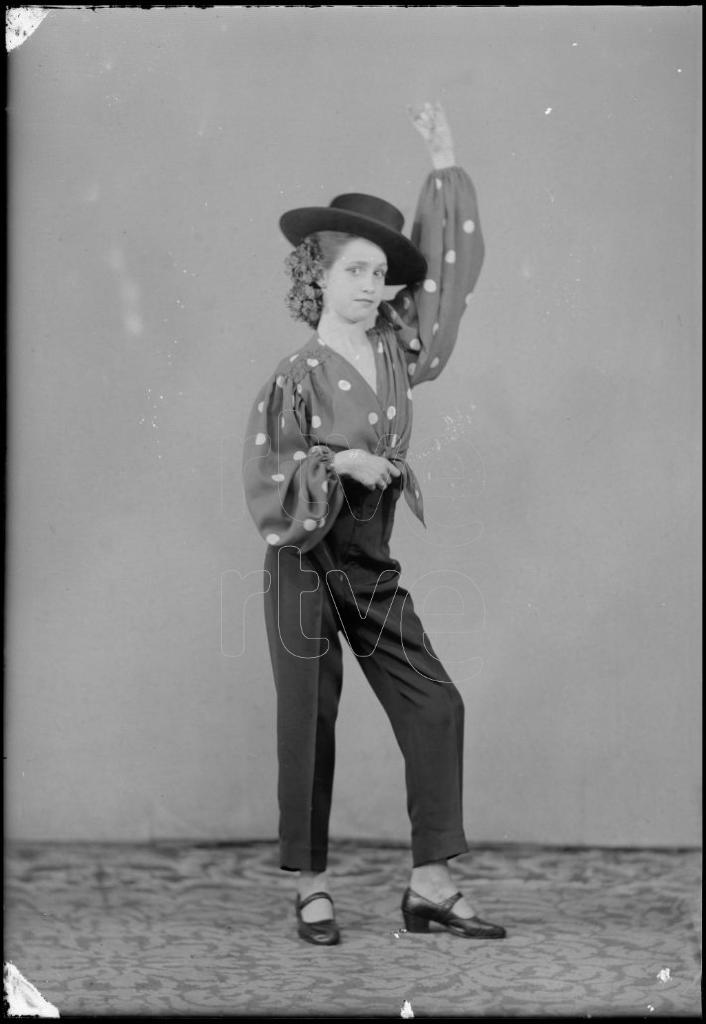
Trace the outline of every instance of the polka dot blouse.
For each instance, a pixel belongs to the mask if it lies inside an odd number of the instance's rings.
[[[435,379],[446,366],[456,341],[459,324],[480,273],[484,252],[474,187],[467,173],[458,166],[432,172],[423,184],[410,237],[429,262],[426,280],[400,290],[391,302],[381,302],[375,327],[367,333],[375,354],[377,377],[376,392],[348,360],[314,336],[296,351],[283,358],[258,393],[248,420],[243,460],[243,479],[247,504],[260,534],[270,546],[293,544],[305,552],[321,541],[333,524],[344,502],[343,485],[332,464],[338,450],[360,448],[392,460],[402,472],[403,493],[414,514],[424,523],[421,488],[411,465],[406,460],[412,429],[413,390],[418,384]]]

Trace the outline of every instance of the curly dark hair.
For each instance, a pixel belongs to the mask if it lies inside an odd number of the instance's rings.
[[[318,326],[323,307],[323,294],[319,282],[323,271],[330,268],[343,247],[353,236],[341,232],[323,231],[308,236],[293,250],[285,260],[285,267],[292,281],[291,287],[284,300],[291,316],[296,320],[301,320],[314,329]]]

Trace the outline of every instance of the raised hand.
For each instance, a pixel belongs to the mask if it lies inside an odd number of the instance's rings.
[[[424,140],[431,157],[433,166],[438,169],[455,165],[453,141],[445,111],[438,101],[434,103],[426,102],[419,108],[408,107],[408,112],[412,123]]]

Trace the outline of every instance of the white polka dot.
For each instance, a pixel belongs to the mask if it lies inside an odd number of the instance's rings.
[[[322,483],[322,489],[324,493],[328,493],[328,482],[329,481],[325,480]]]
[[[255,445],[262,445],[266,443],[267,439],[267,435],[263,433],[257,433],[255,440]]]
[[[280,536],[276,533],[269,533],[266,537],[266,542],[273,545],[279,542]]]
[[[289,357],[289,359],[290,363],[295,361],[299,354],[300,353],[296,353]]]
[[[302,385],[303,384],[299,383],[296,388],[297,391],[300,395],[302,392]]]
[[[411,349],[418,352],[421,348],[421,343],[418,338],[413,338],[409,343],[410,350]]]
[[[351,386],[350,382],[344,379],[338,380],[338,386],[341,390],[346,391],[350,390]]]
[[[430,367],[433,368],[437,366],[438,366],[440,361],[439,357],[435,357],[431,360]]]
[[[261,414],[264,410],[264,401],[262,401],[258,403],[257,408]]]
[[[371,425],[373,425],[378,422],[378,414],[374,412],[370,412],[368,415],[368,420]]]
[[[272,475],[272,477],[273,481],[277,482],[281,482],[285,480],[285,478],[284,474],[278,473]]]
[[[311,367],[315,367],[315,366],[319,365],[319,360],[315,358],[311,357],[313,358],[307,358],[307,365]]]
[[[300,461],[306,458],[306,452],[299,450],[294,452],[293,457],[293,461]]]
[[[425,291],[428,293],[433,293],[437,290],[437,286],[435,282],[431,279],[426,279],[423,286]]]
[[[407,388],[407,397],[410,401],[413,400],[413,394],[411,388]]]
[[[410,363],[408,366],[408,374],[413,375],[416,369],[416,363]]]
[[[442,188],[442,183],[441,179],[437,178],[435,178],[435,184],[438,191]]]
[[[435,335],[438,333],[439,329],[439,324],[438,322],[433,325],[432,332],[432,334]]]
[[[383,349],[383,345],[381,341],[379,341],[377,347],[377,352],[382,355]]]
[[[318,428],[321,426],[322,422],[321,418],[317,415],[313,415],[311,421],[313,428]]]
[[[449,264],[454,264],[456,261],[456,254],[455,250],[448,250],[445,255],[445,262]]]
[[[396,409],[394,405],[390,405],[387,410],[387,418],[391,420],[394,417],[396,413]]]
[[[397,444],[398,440],[398,436],[397,434],[393,434],[391,438],[390,443],[393,447]]]
[[[309,531],[313,531],[317,526],[316,520],[308,518],[303,521],[303,526],[305,530]]]
[[[284,385],[284,376],[282,375],[278,375],[276,379],[276,383],[278,387],[282,388]]]
[[[464,222],[463,227],[463,231],[469,234],[474,232],[475,228],[475,224],[473,220],[469,219]]]

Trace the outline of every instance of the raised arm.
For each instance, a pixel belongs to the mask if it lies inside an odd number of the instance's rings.
[[[405,355],[411,386],[436,378],[446,364],[456,344],[459,326],[479,276],[484,256],[484,248],[475,189],[466,171],[455,163],[454,145],[448,121],[441,105],[428,103],[418,110],[409,110],[411,121],[424,140],[434,168],[423,184],[416,211],[411,238],[429,262],[425,281],[401,290],[387,307]]]

